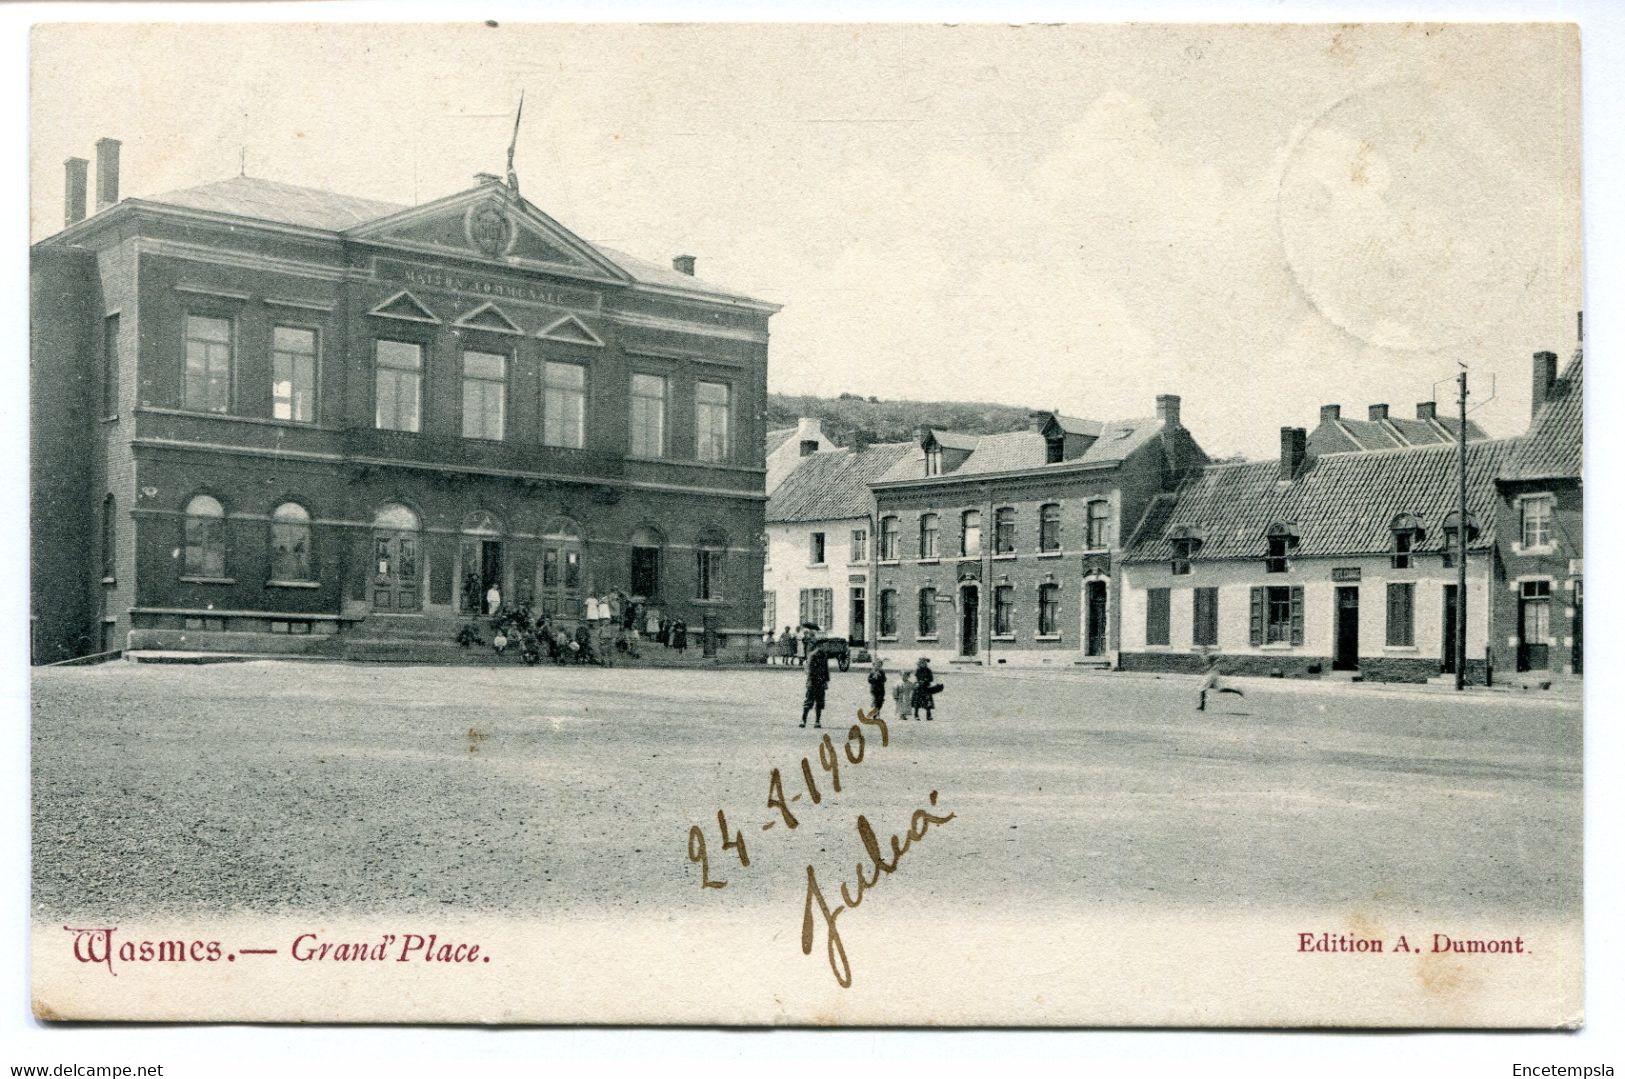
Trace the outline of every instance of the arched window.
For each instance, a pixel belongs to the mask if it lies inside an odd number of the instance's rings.
[[[961,534],[961,556],[972,557],[979,555],[981,551],[981,521],[980,510],[965,510],[961,516],[962,523]]]
[[[375,514],[373,527],[378,530],[414,532],[420,530],[420,522],[417,514],[406,506],[396,503],[383,505]]]
[[[937,590],[931,586],[919,589],[918,598],[918,634],[919,638],[935,637],[938,631],[936,606]]]
[[[919,523],[919,558],[924,559],[933,559],[939,557],[939,516],[934,513],[926,513],[921,515]]]
[[[1015,509],[1008,507],[995,510],[994,555],[1014,554],[1016,532]]]
[[[188,502],[185,512],[183,555],[183,574],[187,576],[219,579],[225,577],[225,514],[222,504],[211,496],[197,495]]]
[[[306,582],[313,579],[311,569],[311,531],[310,516],[304,506],[290,502],[277,506],[272,515],[271,534],[271,581],[276,582]]]
[[[101,517],[101,554],[102,576],[104,583],[112,582],[116,575],[115,545],[116,539],[116,503],[113,495],[109,493],[104,496]]]
[[[889,638],[896,638],[898,629],[897,592],[893,589],[883,589],[879,595],[879,636]]]
[[[1061,550],[1061,508],[1059,504],[1050,503],[1042,506],[1040,510],[1040,552],[1057,552]]]

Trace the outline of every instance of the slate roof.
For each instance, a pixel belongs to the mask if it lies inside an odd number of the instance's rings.
[[[1390,417],[1381,421],[1342,418],[1320,424],[1309,434],[1308,441],[1311,451],[1318,454],[1385,450],[1415,446],[1455,444],[1456,423],[1401,417]],[[1487,433],[1470,419],[1467,424],[1469,442],[1488,439]]]
[[[1298,538],[1293,557],[1318,557],[1384,553],[1392,550],[1391,522],[1396,515],[1409,512],[1421,520],[1425,533],[1416,550],[1442,552],[1446,539],[1443,521],[1457,506],[1457,448],[1453,445],[1327,455],[1315,458],[1293,483],[1280,483],[1278,460],[1207,466],[1194,474],[1177,492],[1154,499],[1124,560],[1130,562],[1164,561],[1171,557],[1170,529],[1188,527],[1203,539],[1194,560],[1263,559],[1266,530],[1275,522],[1291,523]],[[1512,458],[1519,440],[1468,442],[1468,512],[1481,529],[1470,545],[1474,550],[1491,547],[1497,500],[1494,480]]]
[[[1501,476],[1506,480],[1580,479],[1583,469],[1583,356],[1578,350],[1561,377],[1550,389],[1546,400],[1532,422],[1531,428]]]
[[[1098,437],[1082,454],[1063,462],[1047,463],[1047,445],[1043,434],[1023,431],[983,436],[970,456],[953,474],[958,475],[993,473],[1085,463],[1109,464],[1118,463],[1163,431],[1161,420],[1151,418],[1103,423],[1091,421]]]
[[[330,231],[340,232],[408,209],[400,204],[356,197],[253,177],[241,176],[149,197],[144,201]],[[592,247],[639,282],[670,288],[702,292],[735,299],[751,299],[746,294],[679,272],[669,266],[646,260],[594,243]]]
[[[938,444],[944,448],[969,451],[975,450],[983,436],[940,429],[931,429],[930,433]]]
[[[911,452],[918,452],[918,446],[913,443],[881,443],[859,451],[844,448],[811,454],[800,459],[796,466],[768,498],[766,519],[770,524],[857,518],[869,515],[872,501],[869,485]]]

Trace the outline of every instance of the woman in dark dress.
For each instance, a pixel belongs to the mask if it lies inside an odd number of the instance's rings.
[[[941,691],[941,685],[936,682],[927,659],[922,656],[918,661],[914,674],[914,687],[912,700],[913,718],[918,721],[920,709],[924,709],[926,713],[926,721],[933,720],[934,695]]]

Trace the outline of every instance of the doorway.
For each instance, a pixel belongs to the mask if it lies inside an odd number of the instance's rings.
[[[1107,599],[1106,582],[1102,580],[1089,580],[1084,583],[1085,633],[1085,655],[1093,657],[1103,656],[1106,652],[1107,636]]]
[[[849,591],[850,608],[849,629],[849,641],[854,644],[863,645],[866,641],[866,591],[864,586],[852,586]]]
[[[1551,582],[1547,580],[1521,581],[1519,618],[1520,640],[1518,655],[1518,671],[1543,671],[1549,669],[1550,660],[1549,649],[1551,622]]]
[[[959,652],[960,656],[966,658],[974,657],[978,654],[979,604],[979,589],[973,585],[968,585],[961,588],[961,595],[959,630],[960,645]]]
[[[421,607],[420,553],[417,514],[405,507],[397,504],[384,507],[375,515],[371,567],[371,594],[373,610],[382,613],[416,613]]]
[[[1359,666],[1359,587],[1338,587],[1335,591],[1335,620],[1334,650],[1332,669],[1340,671],[1356,671]]]
[[[1458,600],[1457,586],[1452,584],[1443,585],[1443,613],[1441,667],[1441,673],[1452,674],[1456,673],[1458,642],[1457,624],[1458,618],[1457,606]]]

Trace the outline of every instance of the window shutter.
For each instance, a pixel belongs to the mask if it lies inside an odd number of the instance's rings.
[[[808,604],[809,594],[807,589],[801,589],[799,595],[799,614],[798,625],[808,621]]]
[[[1262,646],[1264,638],[1265,598],[1264,588],[1255,586],[1250,589],[1250,644],[1254,646]]]
[[[1398,604],[1402,597],[1402,586],[1390,582],[1387,586],[1386,627],[1386,645],[1393,646],[1402,643],[1399,638],[1399,615]]]
[[[1291,644],[1301,646],[1304,642],[1303,601],[1303,586],[1293,586],[1291,590]]]

